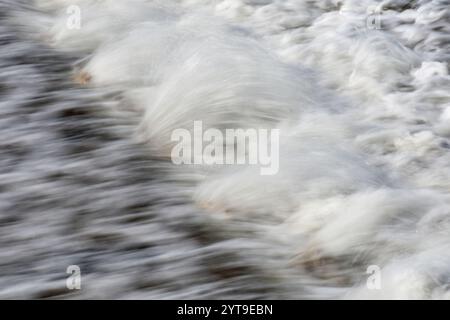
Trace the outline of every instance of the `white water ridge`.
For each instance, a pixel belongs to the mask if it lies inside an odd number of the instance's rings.
[[[0,231],[0,298],[22,298],[203,299],[450,299],[450,3],[446,0],[315,0],[34,0],[0,1]],[[280,149],[271,148],[276,156],[276,174],[262,175],[259,165],[181,165],[173,162],[173,131],[193,132],[194,123],[201,121],[205,130],[277,130]],[[82,290],[70,291],[65,286],[67,266],[80,266]],[[80,25],[71,25],[74,14]]]

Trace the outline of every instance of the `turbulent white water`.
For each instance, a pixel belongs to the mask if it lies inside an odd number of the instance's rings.
[[[386,1],[364,0],[196,0],[162,1],[140,0],[62,0],[2,1],[0,7],[0,130],[2,135],[0,173],[0,297],[151,298],[286,298],[450,299],[450,4],[448,0]],[[171,133],[178,128],[190,129],[197,119],[212,128],[280,128],[280,167],[277,175],[263,176],[254,166],[178,166],[170,163]],[[65,290],[65,268],[70,265],[81,265],[83,288],[75,293]],[[368,266],[380,267],[380,289],[368,287]],[[81,10],[81,28],[73,29],[67,26],[72,4]]]

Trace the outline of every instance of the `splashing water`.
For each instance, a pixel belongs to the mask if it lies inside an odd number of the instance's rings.
[[[0,258],[0,298],[194,298],[273,299],[292,298],[450,299],[450,17],[448,0],[389,1],[319,0],[224,0],[220,1],[80,0],[0,1],[0,8]],[[180,128],[192,130],[193,121],[202,121],[206,128],[280,128],[279,173],[264,177],[254,166],[177,166],[170,161],[173,131]],[[74,292],[65,288],[66,267],[79,264],[82,274],[82,290]],[[380,268],[379,287],[374,289],[368,283],[370,265]],[[71,28],[67,22],[78,11],[80,26]]]

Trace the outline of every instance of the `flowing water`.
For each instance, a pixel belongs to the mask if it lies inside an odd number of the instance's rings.
[[[312,299],[319,298],[450,299],[450,4],[449,0],[177,0],[0,0],[0,298],[225,299]],[[193,121],[202,121],[206,128],[268,128],[280,130],[279,173],[263,176],[256,166],[175,165],[171,160],[171,134],[180,127],[192,131]],[[81,290],[68,290],[66,269],[73,264],[81,268]],[[370,283],[376,275],[375,288]]]

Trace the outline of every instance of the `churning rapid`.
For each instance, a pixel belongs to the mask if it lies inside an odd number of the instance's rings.
[[[225,299],[333,299],[450,299],[450,5],[449,0],[177,0],[0,0],[0,298]],[[194,121],[201,121],[205,128],[279,129],[279,171],[275,174],[262,176],[257,165],[176,165],[171,159],[173,130],[182,128],[192,131]],[[81,290],[66,287],[68,266],[78,266],[81,273]]]

